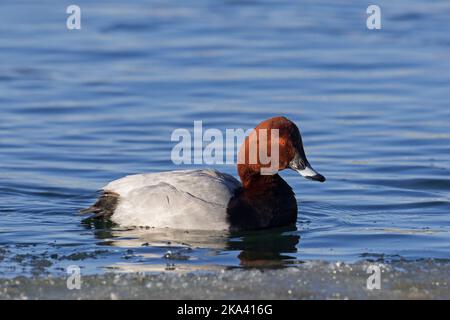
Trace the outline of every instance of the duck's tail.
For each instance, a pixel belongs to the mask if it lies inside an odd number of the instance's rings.
[[[93,213],[95,218],[108,218],[113,215],[113,214],[116,209],[118,202],[119,194],[109,191],[102,191],[102,193],[97,201],[90,207],[85,209],[79,210],[80,214],[84,214]]]

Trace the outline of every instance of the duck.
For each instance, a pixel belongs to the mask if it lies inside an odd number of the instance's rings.
[[[301,135],[297,125],[286,117],[279,116],[265,120],[258,124],[246,138],[239,149],[237,171],[240,181],[233,176],[214,169],[203,169],[183,170],[129,175],[109,183],[101,189],[100,198],[91,206],[80,213],[91,213],[95,219],[108,219],[119,226],[128,227],[165,228],[188,230],[244,231],[296,225],[298,209],[295,193],[285,180],[280,176],[279,172],[286,169],[294,170],[306,179],[323,182],[327,179],[311,167],[306,157]],[[277,153],[279,161],[262,161],[261,157],[252,158],[250,152],[256,142],[257,149],[266,148],[268,155]],[[272,132],[276,132],[278,136],[274,140]],[[264,135],[260,134],[264,129],[268,134]]]

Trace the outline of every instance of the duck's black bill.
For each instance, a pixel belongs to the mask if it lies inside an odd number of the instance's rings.
[[[307,159],[302,146],[301,146],[297,151],[294,157],[289,164],[289,168],[293,169],[305,178],[311,180],[315,181],[324,182],[326,181],[326,178],[312,168]]]
[[[317,174],[313,176],[305,176],[306,179],[315,181],[324,182],[326,181],[326,179],[323,175],[319,174]]]
[[[303,163],[297,163],[291,162],[289,167],[297,172],[305,178],[309,180],[322,182],[326,182],[326,178],[311,167],[307,161],[305,166]]]

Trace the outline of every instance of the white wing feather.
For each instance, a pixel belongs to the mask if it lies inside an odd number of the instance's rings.
[[[123,226],[145,226],[162,228],[164,227],[182,229],[213,230],[225,230],[229,228],[226,218],[226,210],[229,200],[234,194],[235,190],[241,186],[240,182],[233,177],[214,170],[187,170],[145,174],[128,176],[110,183],[102,189],[119,194],[119,203],[112,217],[113,221]]]

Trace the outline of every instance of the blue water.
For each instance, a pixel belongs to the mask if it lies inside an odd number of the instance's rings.
[[[450,3],[446,1],[377,1],[382,11],[382,30],[371,31],[366,28],[366,4],[358,1],[182,1],[42,1],[2,0],[0,12],[0,276],[57,274],[73,263],[82,267],[85,273],[100,273],[110,270],[140,271],[195,270],[245,266],[273,267],[294,265],[306,260],[328,260],[332,261],[450,259]],[[128,174],[188,168],[174,165],[170,159],[172,131],[178,128],[192,129],[194,120],[201,120],[206,128],[248,128],[273,115],[285,115],[300,126],[310,163],[329,179],[323,184],[306,181],[291,171],[281,173],[296,192],[299,203],[299,215],[296,227],[232,235],[164,230],[127,230],[110,224],[83,220],[77,211],[93,203],[97,190],[108,182]],[[74,2],[82,9],[82,30],[66,30],[66,7]],[[217,164],[214,168],[236,175],[234,166]]]

